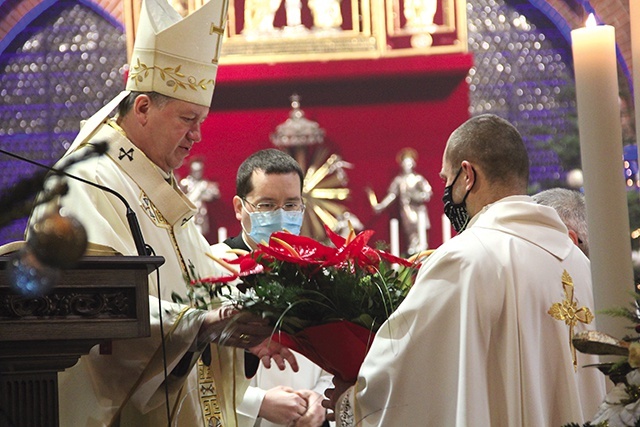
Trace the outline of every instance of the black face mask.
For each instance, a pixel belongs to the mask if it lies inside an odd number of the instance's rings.
[[[465,195],[461,203],[456,204],[453,200],[453,186],[457,180],[463,168],[460,168],[451,185],[445,187],[442,199],[444,204],[444,213],[450,221],[454,229],[459,233],[465,229],[468,222],[469,218],[465,202],[470,190]]]

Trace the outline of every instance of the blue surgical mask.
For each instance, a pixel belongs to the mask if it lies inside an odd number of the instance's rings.
[[[293,234],[299,235],[303,219],[304,211],[293,211],[287,212],[281,208],[274,211],[266,212],[248,212],[251,223],[251,231],[247,234],[256,243],[268,242],[272,233],[285,230]]]

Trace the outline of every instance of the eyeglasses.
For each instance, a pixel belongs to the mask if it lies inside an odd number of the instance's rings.
[[[288,202],[282,205],[270,202],[262,202],[255,204],[250,202],[244,198],[240,199],[248,204],[257,212],[272,212],[277,210],[281,208],[287,212],[300,212],[304,211],[305,207],[302,202]]]

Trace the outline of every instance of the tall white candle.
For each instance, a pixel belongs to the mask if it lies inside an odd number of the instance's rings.
[[[392,255],[399,256],[400,251],[399,248],[399,223],[398,219],[392,218],[390,221],[390,251]]]
[[[227,228],[225,227],[222,227],[218,228],[218,242],[220,243],[224,242],[227,238]]]
[[[426,227],[427,222],[426,211],[418,211],[418,227],[419,249],[421,251],[428,249],[427,236],[427,225]]]
[[[640,166],[640,0],[629,0],[630,12],[630,28],[632,55],[632,68],[634,95],[635,125],[636,123],[636,142],[639,154],[638,159],[638,163]]]
[[[612,26],[602,25],[576,29],[571,32],[575,77],[579,133],[587,212],[591,266],[596,310],[625,306],[630,303],[629,292],[634,289],[627,201],[623,174],[622,137],[618,91],[617,64],[615,48],[615,31]],[[598,316],[598,329],[619,337],[625,334],[626,321],[608,316]]]
[[[441,218],[442,228],[442,241],[443,243],[451,239],[451,223],[447,216],[443,214]]]

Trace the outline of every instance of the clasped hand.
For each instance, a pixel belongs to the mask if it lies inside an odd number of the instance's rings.
[[[325,410],[321,405],[322,396],[311,390],[294,390],[290,387],[282,386],[277,386],[267,391],[261,405],[259,413],[259,417],[276,424],[283,425],[290,427],[317,427],[321,426],[325,419]]]

